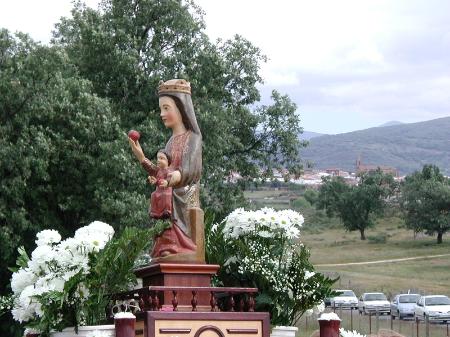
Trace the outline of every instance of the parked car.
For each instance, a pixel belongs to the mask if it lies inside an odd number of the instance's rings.
[[[420,294],[397,294],[393,299],[390,306],[391,308],[391,315],[394,320],[396,316],[400,319],[407,317],[414,317],[416,303],[420,297]]]
[[[360,314],[372,314],[377,312],[381,314],[385,313],[388,314],[390,313],[390,303],[386,297],[383,293],[365,293],[360,296],[358,306],[358,310]]]
[[[441,295],[430,295],[426,296],[421,296],[417,302],[415,308],[415,318],[422,319],[424,320],[427,317],[429,321],[435,321],[450,322],[450,300],[447,296]]]
[[[336,292],[340,294],[330,299],[331,304],[330,302],[331,307],[349,309],[358,308],[358,299],[355,294],[352,290],[336,290]]]

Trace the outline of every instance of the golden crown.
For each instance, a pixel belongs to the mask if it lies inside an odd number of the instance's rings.
[[[189,82],[183,79],[173,79],[165,82],[161,81],[160,82],[158,89],[158,95],[159,95],[166,92],[176,92],[185,93],[190,95],[191,93],[191,87]]]

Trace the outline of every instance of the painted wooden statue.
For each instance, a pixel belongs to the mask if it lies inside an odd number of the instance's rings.
[[[162,83],[158,88],[160,115],[164,125],[172,130],[172,134],[163,151],[158,151],[160,165],[156,165],[146,158],[138,141],[129,140],[132,151],[149,175],[149,181],[158,187],[152,196],[149,214],[151,218],[161,218],[170,217],[172,225],[156,239],[151,255],[155,259],[169,257],[180,260],[198,260],[198,249],[203,249],[203,233],[203,228],[197,228],[195,222],[200,222],[200,226],[203,226],[202,215],[199,202],[199,191],[202,168],[202,136],[196,118],[191,97],[190,83],[181,79],[175,79]],[[171,193],[172,206],[167,205],[167,193]],[[168,163],[167,169],[163,163],[165,159]]]

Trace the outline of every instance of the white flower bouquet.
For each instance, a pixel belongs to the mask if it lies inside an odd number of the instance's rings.
[[[56,230],[45,230],[38,233],[36,237],[36,247],[29,257],[23,248],[19,249],[20,255],[17,262],[19,268],[13,273],[11,280],[11,288],[13,292],[13,300],[11,312],[15,320],[25,324],[27,328],[35,329],[46,335],[52,330],[61,330],[66,327],[100,323],[107,318],[105,309],[109,300],[109,296],[116,292],[127,290],[136,280],[133,271],[133,265],[136,258],[150,242],[148,230],[126,228],[118,239],[113,239],[114,229],[106,223],[96,221],[77,230],[74,236],[61,241],[61,236]]]
[[[317,312],[323,309],[323,299],[332,293],[331,286],[334,281],[314,271],[314,267],[309,261],[309,252],[300,241],[301,235],[301,229],[304,219],[302,215],[292,210],[283,210],[277,211],[271,208],[265,208],[258,210],[246,210],[239,208],[228,215],[222,223],[212,225],[207,234],[207,260],[224,266],[218,276],[217,283],[228,286],[243,286],[256,287],[260,290],[256,300],[258,310],[271,311],[271,321],[273,325],[294,325],[303,314],[312,311]]]

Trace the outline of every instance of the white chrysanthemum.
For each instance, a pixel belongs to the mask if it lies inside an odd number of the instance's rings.
[[[340,320],[339,316],[335,313],[333,312],[329,312],[331,313],[322,313],[318,320],[323,320],[330,321],[335,320],[340,321]]]
[[[32,298],[35,294],[35,290],[32,284],[24,288],[19,297],[15,299],[14,307],[11,311],[14,319],[22,323],[29,321],[33,317],[36,312],[36,308],[37,302]]]
[[[54,249],[50,246],[47,245],[37,246],[31,255],[31,259],[28,264],[29,268],[35,273],[38,274],[42,271],[47,271],[48,267],[47,262],[52,261],[56,255]]]
[[[14,294],[17,295],[21,293],[25,287],[30,286],[28,285],[33,285],[37,278],[37,277],[32,271],[27,268],[28,269],[20,269],[16,272],[12,274],[11,283],[11,287]]]
[[[92,222],[92,223],[77,230],[75,233],[74,239],[82,243],[89,252],[97,252],[105,247],[106,243],[111,239],[114,234],[114,229],[109,225],[103,222],[97,221]]]
[[[253,233],[266,238],[270,237],[279,236],[285,237],[289,239],[296,239],[300,237],[300,229],[304,221],[303,216],[297,212],[290,210],[275,211],[274,209],[266,207],[255,211],[245,211],[242,207],[235,210],[226,217],[223,231],[224,236],[235,239],[241,236]]]
[[[366,335],[363,335],[354,330],[353,331],[342,329],[344,328],[339,328],[340,336],[345,337],[366,337]]]
[[[316,305],[313,309],[314,314],[318,315],[319,314],[325,311],[325,305],[322,301],[320,304]]]
[[[113,336],[112,332],[109,331],[95,330],[91,332],[90,332],[85,336],[88,337],[113,337]]]
[[[313,272],[306,270],[305,273],[305,280],[307,280],[315,275],[315,272]]]
[[[37,240],[35,241],[37,245],[37,246],[48,245],[59,243],[61,240],[61,236],[58,231],[54,230],[44,230],[36,234]]]

